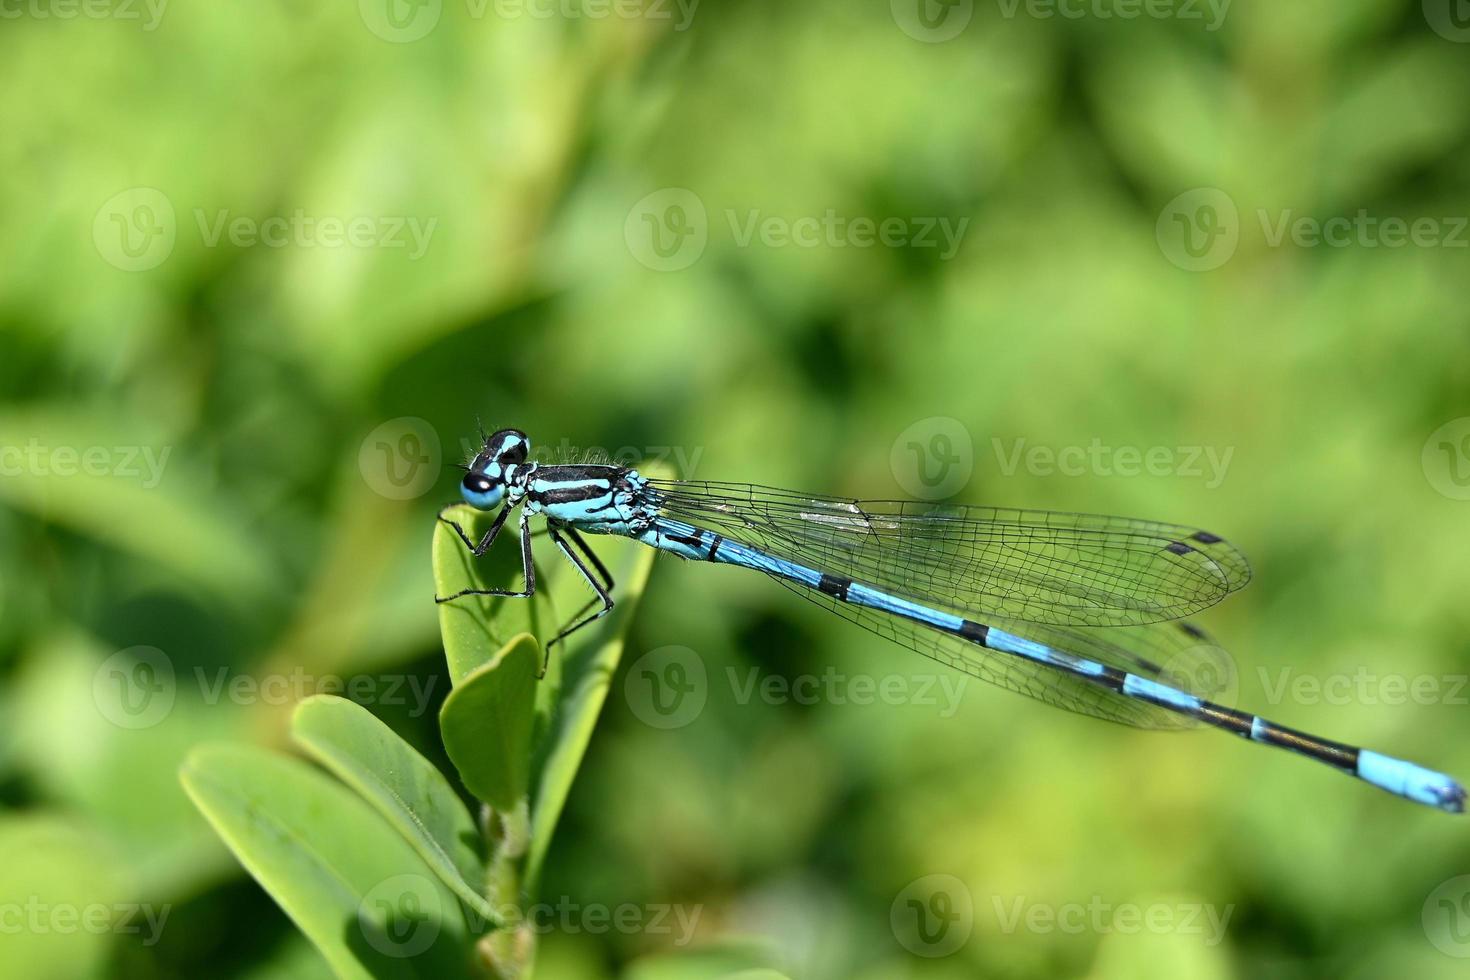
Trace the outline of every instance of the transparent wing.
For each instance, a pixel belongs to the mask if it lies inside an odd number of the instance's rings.
[[[872,609],[837,601],[832,597],[785,580],[776,579],[792,591],[881,636],[981,680],[1065,710],[1139,728],[1179,731],[1200,726],[1195,719],[1105,688],[1057,668],[981,647],[960,637]],[[1221,694],[1235,685],[1234,665],[1228,653],[1195,624],[1179,621],[1118,627],[1056,627],[1002,620],[993,624],[1010,633],[1147,678],[1212,701],[1229,703],[1234,697]]]
[[[867,501],[815,496],[753,485],[650,480],[650,490],[665,514],[803,564],[885,589],[904,598],[994,623],[1000,618],[1059,627],[1137,625],[1184,618],[1214,604],[1250,581],[1249,564],[1238,550],[1218,536],[1197,528],[1110,516],[903,501]]]

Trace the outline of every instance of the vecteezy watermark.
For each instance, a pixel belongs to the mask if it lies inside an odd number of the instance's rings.
[[[395,958],[410,958],[420,955],[431,947],[441,932],[445,902],[441,895],[441,888],[424,876],[408,873],[384,879],[366,892],[359,903],[357,918],[359,930],[370,946],[383,955]]]
[[[746,248],[756,241],[768,248],[850,248],[865,249],[880,246],[893,249],[937,249],[939,259],[948,261],[956,255],[970,222],[970,217],[926,216],[884,217],[846,216],[829,207],[820,215],[790,217],[766,214],[759,209],[749,209],[742,214],[734,209],[726,209],[724,215],[736,247]]]
[[[698,718],[707,703],[709,694],[708,675],[703,659],[691,648],[680,646],[664,646],[648,652],[631,665],[624,678],[624,695],[635,717],[651,727],[664,730],[682,728]]]
[[[604,935],[610,933],[664,937],[675,947],[687,946],[694,938],[704,905],[622,903],[614,906],[576,902],[566,895],[553,902],[542,901],[525,907],[503,902],[492,907],[496,919],[490,922],[480,910],[462,910],[471,933],[480,934],[495,928],[527,931],[541,936],[547,933]],[[436,884],[425,876],[410,873],[387,878],[371,888],[358,905],[358,924],[366,941],[381,953],[398,959],[421,955],[439,938],[448,897]],[[456,918],[462,913],[455,902]]]
[[[1184,192],[1167,203],[1161,211],[1156,223],[1156,239],[1163,254],[1170,262],[1187,271],[1206,271],[1218,268],[1228,262],[1237,249],[1240,231],[1238,211],[1232,198],[1219,188],[1203,187]]]
[[[149,903],[95,903],[77,904],[47,901],[36,895],[29,895],[22,901],[0,901],[0,935],[34,934],[74,935],[78,933],[140,936],[142,945],[149,948],[158,942],[172,908],[170,904],[155,906]]]
[[[1293,209],[1283,209],[1273,214],[1265,208],[1256,212],[1267,246],[1277,249],[1287,242],[1299,248],[1329,247],[1334,248],[1358,247],[1395,249],[1404,247],[1461,249],[1470,247],[1470,237],[1467,233],[1470,216],[1422,216],[1411,219],[1397,216],[1376,216],[1361,208],[1352,216],[1341,215],[1324,218],[1299,214]]]
[[[912,881],[898,893],[890,907],[890,927],[897,941],[912,954],[928,958],[944,957],[956,952],[968,941],[974,926],[974,902],[970,891],[960,878],[947,874],[930,874]]]
[[[1461,417],[1446,423],[1434,431],[1424,444],[1421,455],[1421,464],[1426,478],[1432,488],[1447,498],[1458,500],[1470,500],[1470,417]]]
[[[871,675],[846,673],[830,665],[819,674],[801,674],[791,677],[763,673],[758,667],[739,668],[728,665],[718,677],[726,683],[734,703],[744,706],[756,701],[771,705],[805,705],[828,704],[840,706],[914,705],[936,709],[942,718],[951,718],[957,712],[970,678],[956,673]],[[687,726],[698,718],[707,704],[711,693],[709,672],[697,652],[683,646],[668,646],[653,650],[639,658],[630,668],[624,680],[624,695],[635,717],[651,727],[667,731]]]
[[[28,476],[70,478],[78,475],[138,480],[145,490],[159,486],[172,446],[50,446],[33,437],[24,445],[0,445],[0,477]]]
[[[1322,247],[1371,249],[1426,248],[1462,249],[1470,246],[1470,216],[1460,215],[1404,217],[1375,215],[1363,208],[1351,215],[1316,216],[1301,214],[1292,208],[1278,209],[1257,208],[1254,212],[1265,246],[1273,250],[1289,246],[1302,249]],[[1240,213],[1235,201],[1219,188],[1205,187],[1189,190],[1170,201],[1161,211],[1156,226],[1156,239],[1167,260],[1188,271],[1210,271],[1227,263],[1236,252],[1242,231]]]
[[[428,249],[439,220],[436,216],[424,220],[414,216],[315,216],[297,208],[287,215],[254,216],[234,214],[227,209],[217,209],[211,212],[195,208],[193,215],[205,247],[214,248],[223,240],[237,248],[251,248],[258,245],[270,248],[359,248],[407,249],[410,262],[422,258]]]
[[[704,908],[702,904],[691,905],[656,903],[647,904],[623,903],[613,906],[596,903],[577,903],[567,896],[560,896],[556,902],[538,902],[524,908],[512,905],[503,905],[497,909],[501,920],[510,928],[528,927],[531,932],[542,935],[554,932],[566,935],[588,934],[601,935],[610,933],[667,937],[671,946],[684,947],[692,941]]]
[[[683,188],[665,188],[642,197],[630,210],[624,222],[624,237],[626,246],[637,261],[655,271],[678,271],[693,265],[702,255],[708,243],[709,231],[708,215],[702,200],[690,190]]]
[[[425,677],[409,674],[312,674],[297,666],[284,673],[271,673],[259,676],[233,672],[227,667],[218,667],[211,671],[195,666],[193,676],[205,704],[216,705],[226,700],[237,705],[263,704],[277,706],[294,704],[313,694],[331,694],[346,697],[360,704],[407,708],[406,715],[411,718],[423,717],[429,710],[438,678],[432,674]]]
[[[168,0],[0,0],[0,19],[72,20],[80,18],[91,20],[112,20],[128,22],[137,21],[144,32],[151,32],[159,26],[168,4]]]
[[[1448,40],[1459,43],[1470,43],[1470,6],[1463,0],[1422,0],[1423,14],[1427,22],[1436,33]]]
[[[1224,480],[1234,453],[1234,448],[1195,445],[1173,446],[1112,446],[1095,437],[1086,445],[1047,446],[1039,444],[1033,445],[1022,437],[1007,441],[992,437],[992,448],[1001,474],[1010,478],[1023,468],[1029,475],[1041,477],[1060,476],[1071,477],[1092,476],[1104,478],[1148,476],[1202,479],[1207,489],[1217,489]]]
[[[938,708],[939,717],[947,719],[955,714],[970,678],[953,672],[935,675],[913,675],[891,674],[878,677],[865,674],[846,674],[829,665],[821,674],[803,674],[791,677],[761,673],[760,669],[752,666],[743,672],[728,666],[725,672],[736,702],[743,706],[757,699],[770,705],[789,704],[812,705],[822,703],[837,705],[913,705]]]
[[[503,20],[533,19],[598,20],[616,19],[669,23],[675,32],[685,32],[691,25],[700,0],[464,0],[465,14],[475,21],[490,16]],[[359,0],[359,13],[368,30],[384,40],[396,43],[409,43],[422,39],[437,27],[443,12],[444,0]]]
[[[1421,920],[1427,937],[1436,949],[1448,956],[1459,958],[1470,958],[1470,875],[1462,875],[1447,879],[1429,893],[1422,907]]]
[[[436,429],[425,420],[417,417],[400,417],[386,421],[375,428],[361,441],[358,460],[360,473],[370,488],[390,500],[414,500],[430,491],[437,484],[441,471],[441,445]]]
[[[177,691],[174,667],[170,658],[155,646],[134,646],[115,653],[102,662],[93,673],[93,702],[104,717],[119,728],[132,729],[149,728],[163,721],[172,710]]]
[[[257,704],[280,706],[294,704],[313,694],[334,694],[347,697],[361,704],[407,708],[408,717],[422,717],[430,710],[438,677],[407,674],[312,674],[298,666],[288,671],[260,675],[237,673],[225,665],[211,669],[196,665],[187,676],[193,683],[203,704],[214,706],[226,701],[241,706]],[[102,715],[116,726],[134,730],[152,727],[167,719],[179,695],[180,680],[170,657],[154,646],[136,646],[117,652],[102,662],[94,672],[92,686],[94,703]]]
[[[890,451],[890,467],[896,481],[908,496],[924,500],[941,500],[953,496],[966,486],[972,476],[974,465],[974,446],[969,430],[958,420],[950,417],[936,416],[917,421],[900,432],[893,442]]]
[[[940,260],[949,260],[957,254],[970,221],[969,217],[927,216],[850,216],[829,207],[819,214],[794,216],[770,215],[758,208],[723,210],[723,223],[734,246],[743,249],[757,244],[768,249],[877,248],[935,250]],[[679,271],[692,265],[704,254],[712,230],[708,212],[701,198],[686,188],[666,188],[647,195],[633,205],[624,222],[624,239],[630,253],[638,262],[655,271]]]
[[[1213,947],[1222,942],[1236,906],[1197,902],[1155,903],[1114,902],[1094,894],[1085,902],[1033,902],[1022,896],[996,896],[990,898],[998,929],[1009,935],[1021,931],[1038,934],[1109,934],[1134,935],[1142,933],[1199,936],[1204,945]]]
[[[1206,32],[1214,32],[1222,26],[1233,0],[995,0],[1002,16],[1010,20],[1020,16],[1043,20],[1058,18],[1070,20],[1092,19],[1104,21],[1150,19],[1154,20],[1201,21]]]
[[[440,219],[390,215],[313,215],[298,207],[289,213],[262,216],[238,214],[229,210],[196,208],[192,210],[193,224],[205,249],[227,244],[237,248],[339,248],[405,250],[410,261],[424,257]],[[152,187],[135,187],[113,196],[100,207],[93,221],[93,243],[105,261],[124,271],[146,271],[163,263],[173,252],[180,234],[175,209],[166,194]]]
[[[174,207],[167,196],[157,189],[146,187],[135,187],[120,192],[109,199],[98,209],[93,221],[93,242],[103,259],[117,268],[131,272],[144,271],[157,267],[172,253],[176,241],[177,229]]]
[[[1287,700],[1303,705],[1325,704],[1337,706],[1355,705],[1384,706],[1421,705],[1443,705],[1466,706],[1470,701],[1470,674],[1380,674],[1360,665],[1355,671],[1322,676],[1300,673],[1288,667],[1271,671],[1264,667],[1258,668],[1259,680],[1269,703],[1278,704]]]
[[[917,40],[927,43],[941,43],[957,37],[969,25],[974,13],[974,0],[890,0],[891,13],[895,22],[904,33]]]

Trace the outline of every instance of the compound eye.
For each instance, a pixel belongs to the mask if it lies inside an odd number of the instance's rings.
[[[491,442],[490,450],[494,459],[504,465],[513,465],[526,462],[528,456],[529,440],[524,433],[517,430],[506,429],[496,433]]]
[[[461,485],[461,495],[467,503],[479,510],[489,510],[498,507],[504,496],[505,488],[503,484],[492,480],[480,473],[472,472],[465,476]]]

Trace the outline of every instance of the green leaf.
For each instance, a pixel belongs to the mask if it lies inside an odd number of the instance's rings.
[[[470,812],[438,769],[364,707],[343,698],[318,694],[302,701],[295,710],[292,732],[295,741],[346,784],[355,790],[395,828],[446,885],[488,922],[498,922],[497,915],[483,897],[483,862],[478,851],[479,833]]]
[[[619,542],[616,559],[607,562],[616,582],[615,609],[601,620],[570,637],[561,665],[563,674],[561,699],[541,753],[538,786],[533,800],[530,852],[525,878],[528,888],[534,888],[553,832],[590,739],[623,651],[625,635],[642,595],[657,552],[650,548]]]
[[[190,754],[180,774],[183,787],[238,859],[319,949],[340,978],[469,976],[472,959],[464,912],[457,899],[413,848],[359,797],[329,777],[298,760],[257,748],[234,745],[203,746]]]
[[[489,662],[469,673],[451,692],[440,711],[440,727],[446,750],[469,791],[499,811],[511,811],[527,794],[530,778],[531,738],[534,718],[536,677],[542,657],[540,647],[533,636],[523,633],[504,646]]]

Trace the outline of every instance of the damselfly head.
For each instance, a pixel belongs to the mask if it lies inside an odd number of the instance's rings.
[[[529,441],[526,435],[518,430],[505,429],[485,438],[485,445],[468,467],[461,484],[461,495],[468,504],[480,510],[490,510],[498,507],[505,498],[508,488],[516,479],[515,468],[526,461],[529,451]]]

